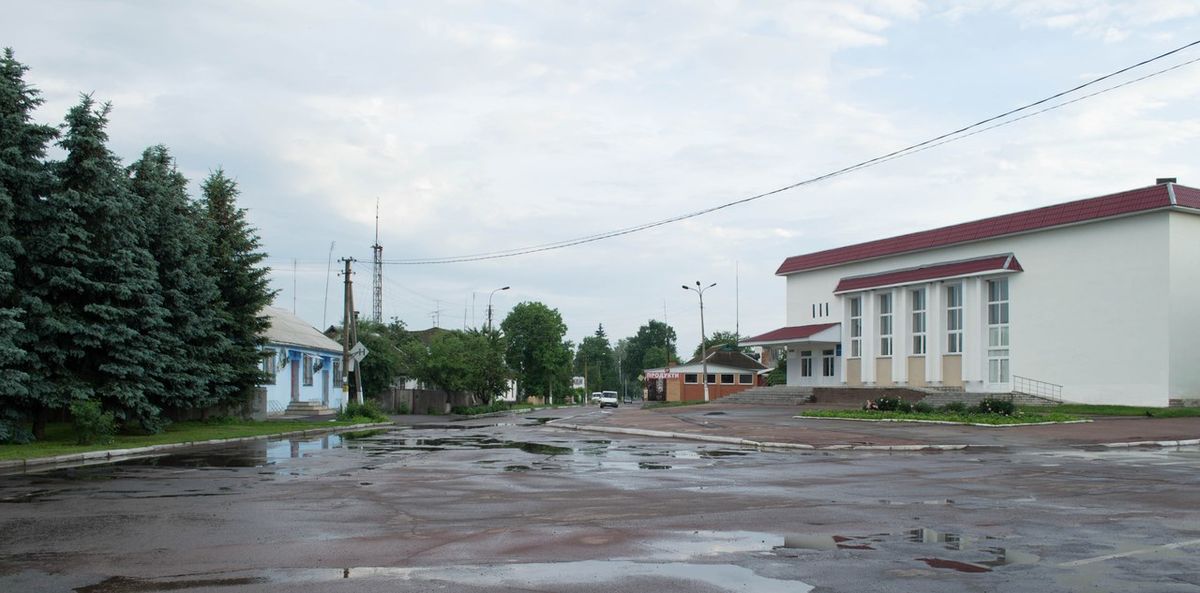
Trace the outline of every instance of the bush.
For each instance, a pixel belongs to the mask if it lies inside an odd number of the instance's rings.
[[[77,444],[88,445],[95,443],[103,444],[111,442],[113,436],[116,432],[116,422],[112,412],[104,412],[98,402],[92,401],[77,401],[70,406],[70,411],[73,421]]]
[[[386,422],[390,420],[387,414],[380,410],[374,402],[368,401],[361,404],[355,403],[348,403],[338,414],[338,420],[366,419],[375,422]]]
[[[934,407],[928,403],[921,401],[923,402],[918,402],[912,405],[912,411],[918,413],[926,414],[934,412]]]
[[[899,397],[891,396],[882,396],[873,401],[874,409],[881,411],[896,411],[900,410],[902,405],[907,406],[911,409],[911,407]]]
[[[409,414],[410,412],[409,406],[405,403],[401,403],[396,406],[396,413],[403,415]]]
[[[1011,416],[1016,412],[1015,404],[1011,401],[992,398],[988,398],[981,401],[976,408],[976,411],[982,414],[994,414],[1006,416]]]
[[[940,411],[946,413],[962,414],[967,412],[968,408],[964,402],[958,401],[953,401],[941,406]]]

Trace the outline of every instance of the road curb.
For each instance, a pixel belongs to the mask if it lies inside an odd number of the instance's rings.
[[[1195,446],[1200,445],[1200,438],[1196,439],[1169,440],[1159,441],[1144,441],[1126,442],[1102,443],[1094,446],[1112,448],[1154,447],[1162,447],[1167,448],[1172,447]]]
[[[212,439],[201,441],[191,441],[122,449],[92,451],[47,457],[0,461],[0,471],[15,470],[27,471],[32,468],[49,465],[70,465],[101,461],[107,461],[190,447],[204,447],[262,440],[277,439],[299,436],[309,436],[395,425],[391,422],[385,423],[367,423],[326,428],[311,429],[224,439]]]
[[[998,449],[1004,447],[991,445],[947,444],[867,445],[834,445],[818,446],[801,443],[758,441],[726,436],[671,432],[632,428],[582,425],[562,423],[552,421],[544,425],[554,428],[627,435],[677,439],[774,449],[820,450],[873,451],[893,451],[897,452],[910,451],[983,449]]]

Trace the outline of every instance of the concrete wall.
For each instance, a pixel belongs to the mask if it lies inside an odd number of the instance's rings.
[[[455,407],[468,407],[478,405],[479,401],[472,394],[457,392],[447,392],[439,390],[411,389],[393,388],[377,395],[372,398],[386,413],[399,413],[403,409],[407,409],[410,414],[448,414]]]
[[[1170,271],[1169,314],[1169,398],[1181,400],[1200,399],[1200,216],[1179,212],[1172,212],[1169,217]]]

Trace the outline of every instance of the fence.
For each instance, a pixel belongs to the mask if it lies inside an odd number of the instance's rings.
[[[1017,393],[1039,397],[1059,402],[1062,402],[1062,386],[1060,385],[1020,376],[1013,375],[1013,393]]]
[[[398,413],[404,410],[414,414],[448,414],[453,407],[460,406],[467,407],[479,404],[473,395],[466,393],[435,390],[393,388],[385,391],[372,398],[385,412]]]

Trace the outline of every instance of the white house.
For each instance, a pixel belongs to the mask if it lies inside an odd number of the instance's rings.
[[[322,407],[336,410],[344,405],[346,396],[342,389],[341,366],[342,346],[290,312],[279,308],[268,306],[262,311],[271,323],[265,334],[267,343],[264,347],[262,369],[274,380],[266,384],[268,414],[280,415],[290,407],[297,413],[319,412]]]
[[[895,386],[958,386],[969,392],[1052,392],[1069,401],[1167,406],[1171,401],[1200,399],[1200,190],[1178,185],[1172,178],[1147,187],[787,258],[776,272],[787,281],[786,326],[743,341],[742,345],[785,345],[788,351],[788,385]]]

